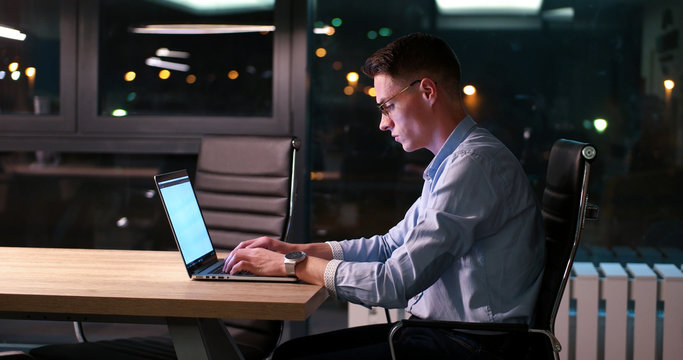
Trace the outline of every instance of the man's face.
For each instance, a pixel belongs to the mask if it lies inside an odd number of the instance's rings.
[[[420,81],[409,87],[410,83],[403,83],[387,75],[381,74],[374,77],[374,82],[376,93],[376,100],[378,104],[384,103],[379,128],[384,131],[389,131],[396,142],[401,143],[404,150],[410,152],[427,146],[430,135],[430,131],[426,127],[424,102],[421,96]]]

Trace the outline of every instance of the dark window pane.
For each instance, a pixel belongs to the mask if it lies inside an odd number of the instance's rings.
[[[208,115],[221,116],[271,116],[273,91],[273,1],[250,7],[232,5],[226,1],[223,9],[220,5],[208,10],[178,5],[178,1],[107,0],[102,2],[100,12],[99,115]]]
[[[48,0],[13,1],[9,0],[0,0],[0,114],[38,114],[42,115],[59,113],[60,25],[60,2]]]
[[[463,96],[467,110],[480,125],[495,133],[519,158],[538,193],[543,188],[548,151],[555,140],[563,137],[596,144],[599,154],[592,169],[590,196],[601,208],[600,221],[586,223],[580,260],[606,261],[680,262],[683,245],[683,128],[683,98],[679,88],[683,82],[681,34],[683,2],[630,0],[565,2],[539,1],[541,7],[524,14],[506,9],[481,9],[479,13],[441,9],[434,0],[360,1],[352,0],[343,2],[315,1],[310,49],[311,63],[311,117],[312,221],[314,241],[384,233],[401,218],[409,205],[419,194],[422,170],[431,159],[430,153],[404,153],[391,137],[377,129],[379,118],[372,90],[373,80],[361,75],[357,81],[349,81],[346,74],[357,71],[367,56],[397,37],[421,30],[444,38],[458,55],[463,71],[463,86],[472,85],[477,92]],[[624,248],[641,255],[633,259],[623,255]]]

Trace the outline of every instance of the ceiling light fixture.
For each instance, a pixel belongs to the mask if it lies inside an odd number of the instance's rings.
[[[444,15],[534,15],[539,13],[543,0],[436,0],[438,11]]]
[[[159,57],[166,57],[181,58],[185,59],[190,57],[190,52],[169,50],[168,48],[160,48],[156,50],[155,55]]]
[[[22,33],[18,30],[9,27],[1,26],[0,27],[0,37],[21,41],[23,41],[27,38],[26,34]]]
[[[275,0],[158,0],[156,1],[166,5],[170,5],[193,13],[202,14],[233,13],[231,14],[258,11],[268,11],[273,10],[274,6]]]
[[[218,24],[160,24],[158,25],[149,25],[131,28],[130,31],[134,33],[145,34],[176,34],[185,35],[208,34],[226,34],[239,33],[262,32],[270,32],[275,30],[275,25],[240,25]]]
[[[162,60],[157,57],[150,57],[145,60],[145,64],[152,67],[156,67],[165,69],[185,72],[189,71],[190,67],[189,65]]]

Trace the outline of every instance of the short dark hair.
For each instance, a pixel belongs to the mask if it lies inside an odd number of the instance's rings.
[[[415,75],[436,77],[433,80],[450,85],[455,89],[459,87],[461,76],[460,64],[455,54],[451,48],[444,40],[428,34],[420,33],[414,33],[395,40],[377,51],[366,60],[362,69],[363,73],[370,77],[374,77],[380,74],[385,74],[397,78],[401,78]]]

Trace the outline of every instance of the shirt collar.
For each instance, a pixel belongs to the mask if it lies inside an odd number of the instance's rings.
[[[444,144],[427,167],[423,175],[424,180],[432,179],[443,161],[457,148],[477,125],[470,115],[466,115],[451,133]]]

